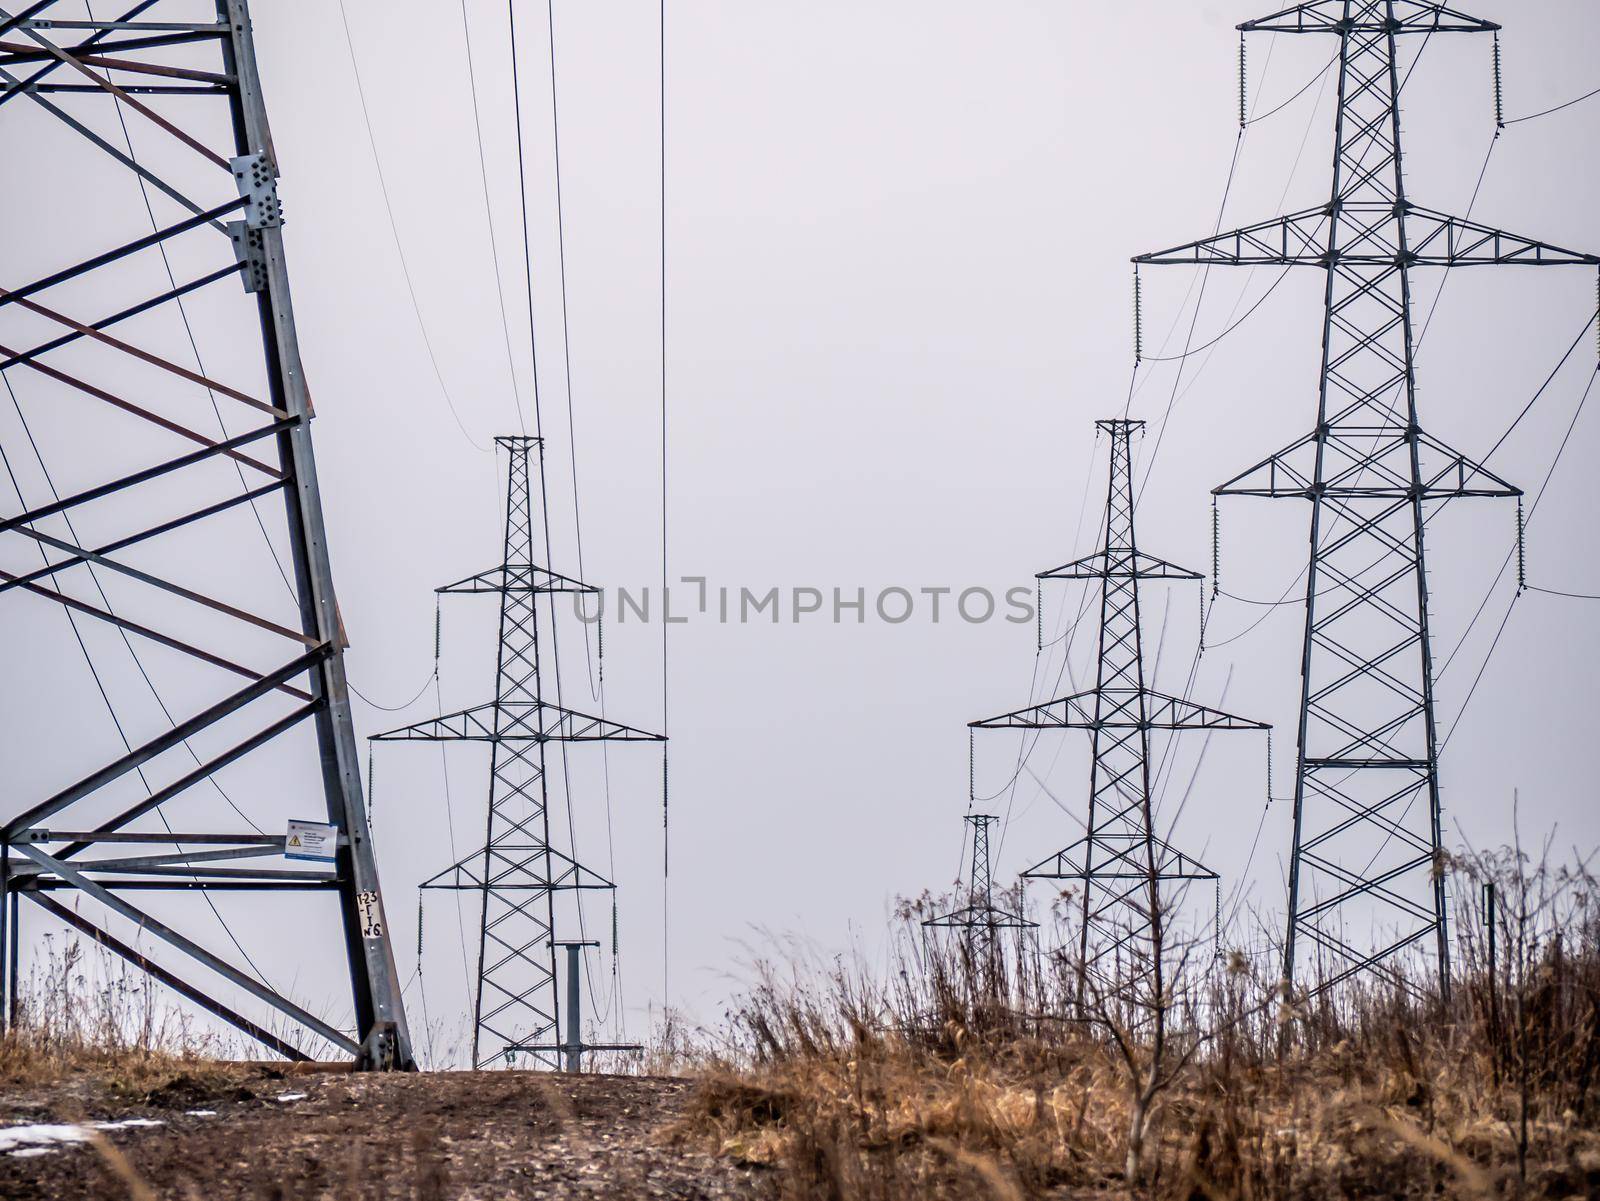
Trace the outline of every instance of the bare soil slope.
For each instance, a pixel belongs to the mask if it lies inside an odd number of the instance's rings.
[[[244,1070],[175,1078],[146,1093],[94,1079],[0,1095],[3,1125],[153,1120],[163,1123],[104,1131],[102,1146],[55,1144],[47,1153],[0,1153],[0,1198],[140,1197],[227,1199],[396,1198],[442,1201],[447,1198],[713,1198],[765,1196],[770,1179],[667,1138],[691,1085],[672,1079],[593,1076],[570,1078],[523,1072],[297,1076]]]

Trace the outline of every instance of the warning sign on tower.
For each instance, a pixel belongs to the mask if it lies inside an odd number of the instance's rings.
[[[284,854],[286,858],[330,862],[335,860],[339,829],[334,825],[294,820],[288,822]]]

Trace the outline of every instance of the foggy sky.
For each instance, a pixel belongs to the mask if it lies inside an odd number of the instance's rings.
[[[668,568],[735,589],[1011,588],[1094,547],[1106,452],[1091,424],[1130,403],[1133,256],[1211,233],[1238,138],[1237,22],[1262,13],[1239,4],[672,0],[667,26]],[[432,672],[434,587],[498,563],[504,460],[481,448],[533,424],[504,10],[468,0],[508,341],[501,322],[459,14],[451,5],[344,0],[410,284],[395,249],[337,8],[301,0],[258,1],[255,30],[281,170],[287,242],[353,684],[385,706],[409,699]],[[1036,662],[1033,624],[925,619],[900,624],[691,620],[670,630],[671,840],[668,922],[663,922],[661,764],[654,748],[574,749],[571,776],[579,857],[617,881],[627,1030],[640,1035],[663,1001],[714,1022],[755,956],[791,934],[825,957],[853,946],[877,956],[893,900],[954,881],[968,800],[968,721],[1064,694],[1060,654]],[[590,582],[638,590],[662,577],[657,25],[652,3],[555,4],[567,315],[565,347],[543,5],[518,11],[540,392],[558,570]],[[1483,660],[1516,588],[1503,576],[1458,656],[1448,658],[1515,540],[1514,507],[1459,504],[1428,528],[1448,843],[1487,847],[1509,840],[1515,791],[1525,840],[1586,851],[1596,845],[1593,603],[1530,592],[1517,601],[1489,666]],[[1131,414],[1151,422],[1138,453],[1141,548],[1210,571],[1210,488],[1307,432],[1315,416],[1322,276],[1295,271],[1238,330],[1184,364],[1148,362],[1133,376]],[[1470,456],[1487,451],[1550,372],[1596,304],[1592,272],[1503,269],[1451,273],[1418,358],[1423,426]],[[380,865],[404,980],[414,975],[415,884],[481,842],[487,771],[478,751],[449,751],[450,818],[437,747],[379,747],[372,795]],[[1281,913],[1290,805],[1266,806],[1262,739],[1216,738],[1179,817],[1200,741],[1176,750],[1163,820],[1251,906]],[[1579,250],[1600,247],[1597,101],[1505,129],[1490,155],[1472,218]],[[1405,92],[1407,186],[1415,203],[1463,215],[1494,137],[1489,40],[1434,37]],[[1275,794],[1290,795],[1302,611],[1220,601],[1190,696],[1277,725]],[[1087,736],[1046,735],[1017,779],[1017,739],[994,732],[977,740],[977,808],[1007,815],[995,871],[1005,878],[1077,838],[1087,779]],[[1242,137],[1224,229],[1327,200],[1334,74]],[[1503,22],[1508,116],[1544,109],[1593,88],[1600,15],[1581,2],[1479,2],[1473,14]],[[1555,590],[1600,593],[1588,474],[1600,427],[1586,411],[1528,529],[1528,581]],[[1213,271],[1195,319],[1198,272],[1175,267],[1144,271],[1146,353],[1165,356],[1210,341],[1261,297],[1277,270]],[[1305,507],[1235,499],[1222,512],[1223,586],[1246,598],[1277,598],[1304,563]],[[1489,465],[1533,493],[1544,479],[1595,362],[1591,335]],[[663,724],[660,626],[610,621],[605,630],[606,714],[652,730]],[[493,601],[463,597],[446,603],[440,695],[446,712],[492,698]],[[1181,693],[1194,655],[1199,609],[1192,585],[1150,590],[1144,606],[1154,688]],[[1250,102],[1268,112],[1323,69],[1333,39],[1253,36]],[[423,985],[448,1042],[467,996],[451,900],[430,898]],[[110,736],[103,713],[82,700],[80,740],[51,720],[26,735],[54,780]],[[581,626],[561,629],[564,700],[592,709]],[[55,672],[61,637],[6,644],[11,678]],[[299,987],[339,1000],[338,963],[287,955]],[[432,714],[433,688],[399,715],[355,705],[361,736]],[[0,208],[10,230],[53,203],[37,178]],[[1078,610],[1078,585],[1046,589],[1046,639]],[[0,124],[8,163],[44,144],[38,125]],[[95,449],[59,427],[43,451],[58,462]],[[39,626],[62,620],[39,599],[7,596]],[[1083,679],[1093,635],[1086,622],[1066,675]],[[422,341],[410,286],[456,413],[453,417]],[[610,911],[591,901],[585,920],[609,943]],[[254,914],[250,949],[273,942],[273,920]],[[1416,295],[1426,318],[1439,274],[1420,272]],[[8,687],[7,716],[34,708]]]

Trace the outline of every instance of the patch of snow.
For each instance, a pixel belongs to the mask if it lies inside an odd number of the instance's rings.
[[[216,1111],[200,1109],[185,1111],[185,1116],[198,1117],[213,1117],[217,1116]]]
[[[28,1158],[54,1154],[57,1148],[49,1146],[25,1147],[9,1152],[9,1157],[20,1158]]]
[[[295,1093],[285,1093],[278,1096],[276,1100],[281,1103],[288,1103],[295,1102],[306,1099],[307,1094],[300,1092]]]
[[[58,1124],[30,1124],[0,1128],[0,1151],[15,1156],[31,1157],[48,1153],[56,1149],[58,1145],[76,1145],[88,1141],[93,1130],[106,1131],[164,1126],[164,1122],[150,1119],[134,1118],[119,1121],[94,1123],[92,1127]]]
[[[73,1125],[31,1124],[0,1128],[0,1151],[13,1151],[17,1148],[64,1143],[82,1143],[90,1136],[85,1128]]]

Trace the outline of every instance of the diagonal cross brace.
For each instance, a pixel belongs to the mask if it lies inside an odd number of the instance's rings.
[[[83,874],[79,869],[49,855],[34,845],[19,842],[14,848],[48,871],[57,875],[124,918],[135,923],[155,937],[168,943],[228,981],[353,1055],[360,1056],[362,1048],[347,1035],[221,959],[111,892],[101,884]]]

